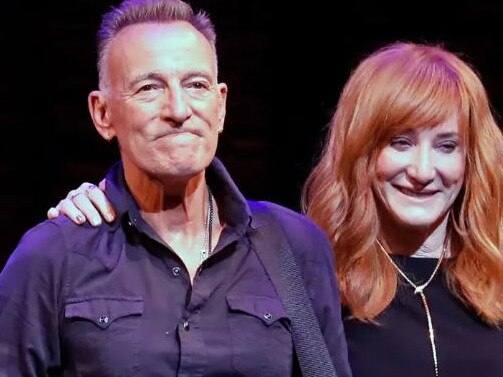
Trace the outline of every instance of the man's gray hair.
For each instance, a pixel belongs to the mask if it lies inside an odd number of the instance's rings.
[[[189,23],[207,39],[214,50],[216,55],[216,35],[214,25],[206,13],[202,12],[195,13],[190,5],[180,0],[125,0],[118,6],[103,15],[101,24],[97,33],[98,55],[98,60],[97,64],[100,88],[103,89],[107,82],[106,67],[109,47],[111,42],[120,30],[128,26],[141,23],[166,23],[178,21],[184,21]]]

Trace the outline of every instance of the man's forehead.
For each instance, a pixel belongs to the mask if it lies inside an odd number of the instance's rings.
[[[127,70],[140,70],[142,74],[149,70],[161,72],[166,71],[184,73],[190,71],[205,71],[212,75],[216,75],[216,59],[215,52],[206,38],[188,22],[176,22],[167,23],[145,23],[128,26],[119,32],[110,45],[109,58],[110,69],[115,70],[120,66]]]
[[[155,22],[141,23],[127,26],[118,32],[111,42],[111,47],[124,44],[136,48],[134,49],[149,48],[163,46],[167,48],[176,48],[187,49],[195,47],[206,50],[213,50],[209,41],[196,29],[190,23],[183,21],[176,21],[172,22]]]

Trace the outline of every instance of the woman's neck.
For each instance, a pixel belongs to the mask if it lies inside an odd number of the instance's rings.
[[[383,237],[386,244],[387,251],[391,254],[404,255],[421,258],[439,258],[442,254],[446,240],[448,220],[447,214],[442,221],[436,226],[426,229],[420,229],[409,227],[397,227],[396,224],[383,224],[382,229]],[[449,250],[445,250],[448,252],[443,257],[449,257]]]

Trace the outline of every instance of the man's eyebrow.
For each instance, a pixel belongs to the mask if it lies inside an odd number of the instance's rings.
[[[212,83],[214,82],[214,78],[212,74],[209,72],[205,70],[189,70],[185,72],[181,75],[182,80],[190,79],[196,77],[202,77]]]
[[[133,78],[129,85],[132,87],[143,81],[150,80],[160,81],[164,82],[165,81],[161,73],[157,72],[146,72],[148,73],[141,74]]]
[[[140,82],[148,80],[153,80],[163,82],[167,81],[161,72],[152,71],[154,72],[148,72],[137,76],[133,78],[133,80],[128,84],[132,87],[136,86]],[[197,77],[202,77],[212,83],[215,81],[213,75],[209,72],[205,70],[189,70],[185,72],[182,72],[181,76],[181,80],[186,80],[191,79]]]

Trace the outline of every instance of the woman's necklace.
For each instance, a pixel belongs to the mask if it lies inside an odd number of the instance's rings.
[[[393,260],[380,241],[377,238],[377,243],[390,262],[397,271],[414,289],[414,294],[418,294],[422,301],[426,313],[428,328],[429,337],[432,351],[434,367],[435,377],[439,377],[438,359],[433,326],[432,321],[431,314],[425,294],[424,290],[430,283],[436,274],[446,253],[447,246],[447,242],[444,242],[442,252],[436,266],[428,280],[424,283],[420,285],[417,285],[409,279],[406,275],[398,266]]]

